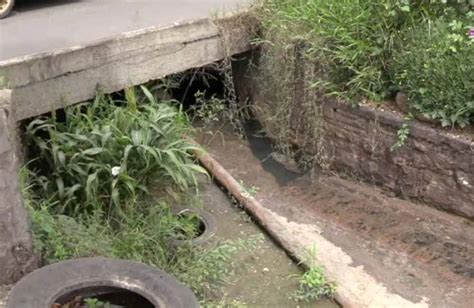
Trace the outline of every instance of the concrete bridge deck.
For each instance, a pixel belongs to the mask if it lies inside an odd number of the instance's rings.
[[[248,6],[249,0],[22,0],[18,0],[13,13],[7,18],[0,21],[0,61],[17,57],[46,52],[70,47],[87,45],[92,41],[102,39],[122,33],[152,27],[159,27],[169,25],[178,21],[205,18],[218,12],[229,12]]]

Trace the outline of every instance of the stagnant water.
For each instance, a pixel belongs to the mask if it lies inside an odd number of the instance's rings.
[[[276,153],[274,149],[272,140],[263,134],[263,128],[257,120],[250,120],[245,123],[246,138],[254,156],[260,160],[263,168],[274,176],[280,185],[285,185],[299,177],[302,176],[302,173],[291,170],[283,163],[275,159],[274,153]]]

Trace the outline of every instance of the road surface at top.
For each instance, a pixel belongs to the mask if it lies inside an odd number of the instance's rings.
[[[26,2],[17,1],[17,5],[11,15],[5,19],[0,20],[0,61],[17,57],[52,51],[69,47],[82,46],[94,41],[122,33],[154,26],[164,26],[172,24],[178,21],[207,17],[218,12],[231,12],[244,7],[250,0],[30,0]]]

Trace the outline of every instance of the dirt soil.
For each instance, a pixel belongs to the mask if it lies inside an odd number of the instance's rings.
[[[217,221],[217,236],[216,241],[247,239],[253,237],[261,236],[262,240],[258,242],[256,249],[249,251],[239,251],[234,258],[234,274],[224,286],[222,291],[225,296],[225,306],[240,307],[279,307],[283,308],[302,307],[337,308],[338,304],[326,299],[314,303],[296,302],[288,297],[298,288],[298,282],[296,277],[302,273],[300,268],[257,226],[253,223],[251,219],[246,213],[231,202],[228,196],[212,183],[204,187],[202,192],[203,204],[204,209],[213,214]]]
[[[254,186],[259,188],[256,198],[266,207],[294,222],[317,225],[322,231],[322,235],[348,253],[357,265],[361,265],[374,277],[385,285],[391,291],[413,301],[427,300],[431,307],[474,307],[472,295],[474,291],[474,222],[436,210],[430,207],[393,197],[376,187],[358,182],[354,179],[346,179],[319,171],[299,175],[271,157],[272,150],[267,139],[249,135],[248,141],[242,141],[227,130],[217,132],[200,133],[200,142],[207,145],[208,150],[235,178],[244,182],[247,187]]]

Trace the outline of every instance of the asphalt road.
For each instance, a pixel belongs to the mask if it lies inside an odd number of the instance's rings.
[[[0,61],[22,56],[35,54],[70,47],[84,45],[91,42],[121,33],[156,26],[164,26],[179,21],[207,17],[218,12],[231,11],[244,7],[250,0],[22,0],[17,0],[17,4],[12,14],[5,19],[0,20]]]

